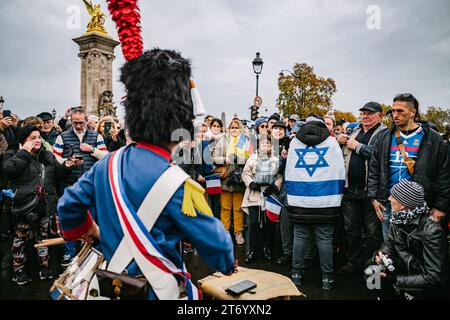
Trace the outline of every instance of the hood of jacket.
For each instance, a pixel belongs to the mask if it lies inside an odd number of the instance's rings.
[[[300,141],[309,146],[314,146],[319,144],[325,140],[331,135],[327,128],[325,124],[319,121],[313,121],[305,124],[301,126],[299,130],[296,134],[296,136]]]

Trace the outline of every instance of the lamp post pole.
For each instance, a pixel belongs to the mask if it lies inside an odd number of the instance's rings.
[[[257,52],[255,57],[252,62],[254,72],[256,75],[256,94],[255,98],[258,97],[259,97],[259,75],[261,74],[263,67],[264,62],[263,61],[261,57],[259,52]],[[255,114],[257,114],[257,109],[260,107],[255,105]],[[252,115],[251,118],[253,118]]]
[[[4,101],[3,96],[1,96],[0,99],[0,113],[2,111],[4,106],[5,100]]]

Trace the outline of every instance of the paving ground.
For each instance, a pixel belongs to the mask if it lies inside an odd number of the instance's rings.
[[[335,273],[335,285],[333,290],[324,292],[321,288],[321,275],[317,261],[315,265],[306,271],[304,284],[300,289],[308,297],[305,299],[322,300],[373,300],[374,298],[369,290],[365,289],[365,283],[362,274],[356,274],[349,276],[343,276]],[[36,255],[34,249],[30,247],[28,252],[29,260],[27,264],[28,273],[33,279],[33,281],[23,286],[19,286],[12,282],[10,274],[3,269],[0,281],[0,299],[19,300],[45,300],[49,299],[48,291],[53,280],[40,281],[37,275],[38,268]],[[186,255],[186,264],[193,277],[194,283],[198,280],[209,275],[213,272],[204,264],[196,253]],[[245,267],[270,271],[279,273],[288,276],[291,270],[290,265],[279,266],[274,263],[269,263],[263,260],[259,260],[251,264],[247,265],[240,263]],[[51,256],[50,264],[53,270],[60,274],[63,271],[59,264],[62,253],[62,247],[53,247],[50,252]],[[0,240],[0,255],[4,261],[3,265],[7,264],[7,254],[10,249],[10,240]],[[244,250],[243,246],[235,246],[235,252],[236,258],[243,263],[244,260]]]

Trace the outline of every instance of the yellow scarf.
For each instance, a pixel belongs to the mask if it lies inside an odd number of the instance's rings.
[[[237,144],[240,138],[240,134],[239,136],[231,136],[230,134],[229,139],[227,145],[227,155],[232,154],[236,154],[239,158],[243,158],[247,159],[250,155],[250,153],[247,146],[248,144],[248,140],[246,137],[246,143],[243,148],[241,148],[237,147]]]

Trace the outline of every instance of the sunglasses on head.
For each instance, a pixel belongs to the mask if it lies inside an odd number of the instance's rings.
[[[402,94],[397,94],[394,98],[394,99],[405,98],[414,98],[414,96],[410,93],[400,93]]]
[[[410,93],[402,93],[396,95],[393,100],[394,102],[397,101],[408,101],[413,102],[415,108],[418,109],[418,102],[416,98]]]

